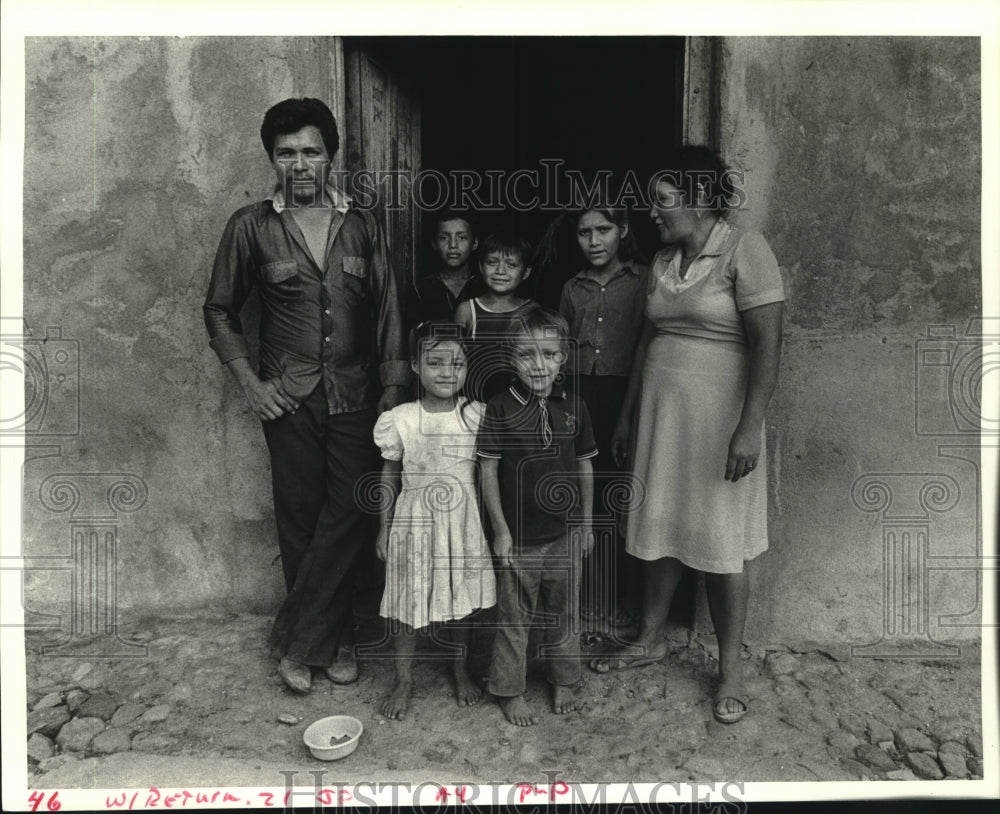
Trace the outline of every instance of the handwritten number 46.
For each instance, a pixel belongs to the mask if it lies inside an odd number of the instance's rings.
[[[31,806],[30,810],[33,812],[37,811],[47,796],[44,792],[33,791],[28,798],[28,802]],[[54,791],[48,798],[46,805],[46,810],[51,811],[57,811],[61,809],[62,805],[58,798],[58,791]]]

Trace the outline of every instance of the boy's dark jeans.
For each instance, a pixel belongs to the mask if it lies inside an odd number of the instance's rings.
[[[539,546],[520,548],[515,540],[512,566],[498,568],[497,627],[489,676],[489,690],[494,696],[509,697],[523,695],[526,683],[528,638],[531,625],[537,623],[542,633],[539,653],[546,661],[547,680],[554,685],[572,685],[580,679],[578,604],[579,591],[580,551],[573,552],[565,535],[556,540]]]
[[[598,615],[612,616],[626,595],[637,599],[641,576],[637,561],[625,552],[624,527],[618,512],[609,499],[609,489],[614,481],[621,480],[621,470],[613,460],[611,439],[622,409],[628,382],[627,377],[607,375],[602,376],[578,374],[575,379],[577,391],[588,408],[599,453],[592,461],[593,467],[595,529],[601,519],[615,524],[611,534],[598,534],[593,552],[584,561],[581,574],[581,597],[584,608]],[[635,601],[635,611],[640,603]]]
[[[353,644],[352,596],[355,588],[354,568],[364,547],[373,545],[373,512],[366,512],[357,500],[356,485],[361,478],[382,469],[378,450],[373,441],[374,409],[329,415],[322,384],[292,413],[263,424],[270,455],[279,545],[288,595],[275,620],[269,641],[277,657],[287,656],[306,665],[324,667],[332,665],[339,647]]]

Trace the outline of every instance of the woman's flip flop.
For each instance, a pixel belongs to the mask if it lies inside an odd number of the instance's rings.
[[[716,721],[723,724],[731,724],[736,723],[742,719],[747,713],[750,707],[750,699],[748,694],[744,693],[740,695],[717,695],[713,704],[713,715]],[[734,700],[741,704],[744,709],[733,711],[726,711],[720,710],[720,705],[729,700]]]
[[[590,669],[602,674],[647,666],[663,662],[667,654],[663,654],[659,656],[639,656],[631,657],[610,655],[592,658],[589,662]]]

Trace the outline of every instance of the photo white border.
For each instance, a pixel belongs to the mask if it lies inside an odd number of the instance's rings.
[[[0,244],[0,300],[4,317],[19,316],[22,302],[22,220],[25,66],[24,36],[108,36],[330,35],[551,35],[668,35],[979,36],[982,43],[983,157],[982,254],[984,316],[1000,316],[1000,236],[994,227],[1000,222],[998,171],[1000,132],[1000,4],[986,0],[947,2],[667,2],[545,2],[526,0],[502,3],[503,15],[487,4],[428,2],[323,3],[318,0],[294,0],[285,7],[272,2],[207,0],[131,3],[5,0],[2,6],[2,43],[0,133],[3,238]],[[987,617],[982,640],[982,673],[984,779],[979,781],[744,783],[742,800],[751,802],[764,800],[994,798],[1000,795],[998,768],[996,619]],[[4,628],[0,628],[3,704],[3,809],[23,810],[26,793],[25,656],[20,602],[21,576],[17,570],[2,570],[0,576]],[[0,445],[0,510],[4,568],[14,569],[20,547],[21,447]],[[984,554],[996,557],[997,449],[984,446],[982,461]],[[64,810],[102,809],[107,790],[59,790]],[[22,388],[9,388],[0,393],[0,415],[18,415],[23,404]],[[988,616],[997,609],[996,576],[985,572],[983,605]],[[996,417],[998,393],[984,391],[983,414]],[[616,790],[625,795],[627,787],[608,787],[609,802]],[[259,789],[235,789],[242,797]],[[692,802],[688,794],[674,802]]]

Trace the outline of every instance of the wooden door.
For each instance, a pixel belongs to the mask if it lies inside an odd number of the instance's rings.
[[[343,44],[345,67],[346,168],[349,173],[365,172],[370,185],[382,173],[397,172],[396,181],[386,178],[377,184],[374,209],[386,232],[393,268],[402,280],[413,281],[420,229],[420,213],[411,194],[412,183],[420,169],[420,108],[414,92],[404,84],[400,76],[357,41],[345,39]]]

